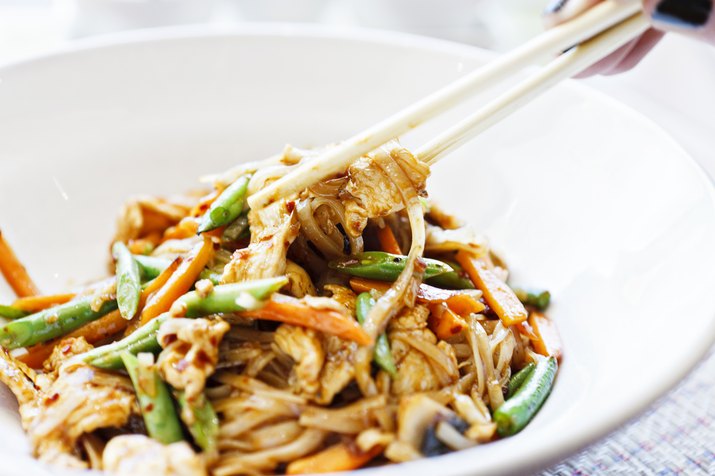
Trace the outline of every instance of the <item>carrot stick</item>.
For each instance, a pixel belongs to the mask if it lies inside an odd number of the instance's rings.
[[[287,466],[286,474],[290,475],[305,474],[323,473],[352,470],[357,469],[363,466],[383,451],[382,447],[378,445],[366,452],[362,452],[358,448],[354,448],[350,445],[345,443],[339,443],[320,452],[294,461]]]
[[[422,283],[418,289],[417,296],[417,301],[421,303],[437,303],[446,302],[449,308],[454,312],[460,316],[482,312],[486,307],[481,302],[468,292],[457,290],[445,290]],[[350,285],[353,290],[358,293],[374,290],[385,293],[392,284],[386,282],[357,277],[350,278]]]
[[[450,310],[460,316],[466,316],[475,313],[479,313],[485,310],[486,306],[481,302],[471,295],[464,293],[458,293],[446,299],[446,303]]]
[[[524,322],[517,324],[514,326],[520,334],[524,335],[531,340],[533,340],[538,338],[529,324],[528,321],[524,321]]]
[[[198,278],[201,272],[213,255],[213,244],[210,237],[204,236],[202,242],[194,247],[186,258],[181,263],[176,270],[167,281],[148,301],[141,314],[141,324],[145,324],[162,313],[168,311],[171,306],[177,299],[188,291]]]
[[[382,281],[372,280],[366,278],[356,277],[350,277],[350,286],[356,293],[369,292],[374,289],[382,293],[386,292],[390,287],[391,283]]]
[[[39,294],[38,289],[25,268],[19,260],[8,243],[0,230],[0,271],[17,296],[22,297],[33,296]]]
[[[66,303],[75,297],[75,293],[65,293],[60,294],[37,296],[30,296],[18,298],[12,305],[14,307],[18,309],[30,312],[37,312],[48,308],[54,305]]]
[[[168,227],[164,232],[162,240],[165,241],[171,239],[184,239],[197,235],[198,223],[194,217],[185,217],[177,225]]]
[[[141,238],[128,241],[127,246],[132,253],[142,255],[150,253],[158,243],[148,238]]]
[[[563,351],[562,343],[557,328],[547,316],[542,313],[534,311],[530,313],[528,322],[533,331],[534,338],[531,339],[532,344],[537,353],[547,356],[553,356],[560,361]]]
[[[457,261],[467,273],[476,288],[481,290],[486,302],[502,321],[504,325],[509,326],[525,321],[528,316],[527,311],[512,290],[491,271],[489,270],[483,262],[472,255],[464,251],[459,251],[456,256]]]
[[[391,228],[387,224],[381,228],[378,228],[377,235],[382,251],[389,253],[401,255],[402,253],[399,245],[397,241]]]
[[[438,338],[444,340],[448,339],[457,335],[467,328],[467,324],[465,320],[444,304],[430,304],[430,315],[428,319],[428,325]]]
[[[299,300],[291,298],[286,298],[279,301],[275,300],[268,301],[264,307],[254,310],[241,312],[240,315],[248,318],[275,321],[310,328],[348,340],[354,341],[362,345],[370,345],[372,341],[359,324],[350,316],[333,309],[314,308]]]

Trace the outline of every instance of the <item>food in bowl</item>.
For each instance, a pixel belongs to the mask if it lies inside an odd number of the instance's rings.
[[[429,168],[394,141],[353,162],[346,171],[259,209],[248,209],[247,198],[320,152],[286,147],[282,154],[266,161],[243,164],[209,179],[214,189],[172,197],[135,196],[122,208],[111,252],[113,276],[68,293],[42,296],[6,242],[0,236],[0,268],[19,298],[0,312],[7,322],[0,328],[0,378],[18,398],[22,422],[38,459],[66,467],[102,469],[122,474],[200,474],[310,473],[345,470],[434,456],[511,436],[525,428],[547,398],[555,378],[562,349],[554,323],[544,314],[550,299],[548,292],[510,288],[507,268],[482,237],[426,196]]]

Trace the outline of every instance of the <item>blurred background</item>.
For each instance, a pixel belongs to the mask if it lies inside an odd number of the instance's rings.
[[[44,46],[71,39],[127,30],[175,25],[198,24],[228,26],[249,22],[302,22],[327,24],[337,26],[360,26],[403,31],[468,43],[492,49],[503,50],[541,31],[540,13],[547,0],[280,0],[0,0],[0,56],[21,56]]]
[[[269,22],[295,22],[321,24],[339,28],[363,27],[406,32],[466,43],[498,52],[506,51],[542,31],[541,13],[548,0],[0,0],[0,63],[6,63],[66,46],[69,42],[122,31],[178,25],[203,25],[208,28],[239,29],[248,23]],[[715,48],[670,34],[644,62],[631,72],[614,77],[596,77],[584,81],[642,112],[666,129],[715,177],[715,159],[711,153],[715,127],[710,115],[715,101]]]

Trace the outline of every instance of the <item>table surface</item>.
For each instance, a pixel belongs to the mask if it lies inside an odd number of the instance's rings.
[[[641,416],[598,443],[543,472],[542,476],[607,474],[715,475],[715,347],[709,355],[683,382],[653,405]],[[712,151],[715,144],[715,49],[685,38],[672,36],[665,39],[641,65],[631,72],[616,76],[591,78],[583,81],[643,113],[671,134],[701,165],[711,177],[715,177],[715,155]],[[33,8],[19,2],[0,0],[0,63],[49,50],[65,42],[62,31],[56,22],[51,9],[41,0],[34,0],[39,6]],[[499,45],[502,49],[508,41]]]

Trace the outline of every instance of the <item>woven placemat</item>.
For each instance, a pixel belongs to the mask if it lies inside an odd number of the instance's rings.
[[[676,388],[658,401],[642,416],[595,445],[543,472],[541,476],[620,474],[663,475],[715,475],[715,346],[704,361]]]

